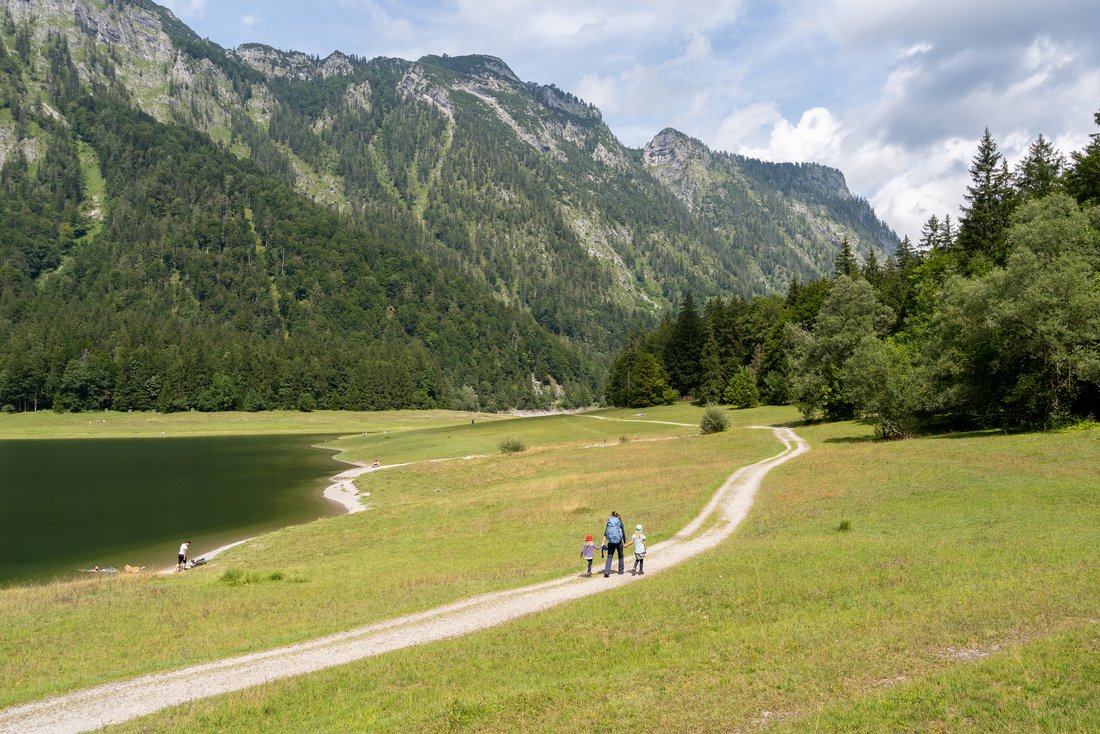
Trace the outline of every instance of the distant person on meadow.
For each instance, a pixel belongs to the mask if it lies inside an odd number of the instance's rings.
[[[611,570],[612,560],[616,552],[618,553],[618,574],[623,574],[625,569],[624,554],[625,527],[618,512],[613,510],[607,522],[604,535],[607,545],[607,554],[604,572],[604,578],[609,577]]]
[[[186,560],[189,547],[191,541],[188,540],[182,543],[179,549],[177,567],[177,572],[185,569]]]
[[[646,537],[643,531],[643,526],[638,523],[628,545],[632,546],[634,551],[634,564],[632,570],[633,574],[644,574],[644,562],[646,555]]]
[[[586,577],[591,577],[592,573],[592,567],[595,551],[595,547],[592,535],[588,535],[581,550],[581,557],[587,560],[587,570]]]

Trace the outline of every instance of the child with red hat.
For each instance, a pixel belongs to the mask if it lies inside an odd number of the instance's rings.
[[[595,551],[595,547],[592,535],[587,535],[585,542],[581,550],[581,557],[587,560],[587,573],[583,574],[587,577],[591,577],[591,570]]]

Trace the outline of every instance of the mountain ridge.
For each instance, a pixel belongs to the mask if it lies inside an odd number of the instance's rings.
[[[145,0],[2,0],[4,26],[6,107],[0,109],[0,168],[22,155],[29,173],[42,166],[49,151],[63,151],[89,182],[102,172],[106,185],[95,206],[82,192],[67,203],[74,235],[46,247],[39,265],[26,265],[30,244],[0,261],[42,287],[71,265],[103,229],[119,235],[120,206],[136,230],[160,231],[158,208],[126,191],[136,185],[174,186],[133,168],[130,181],[113,174],[107,142],[67,118],[110,97],[151,117],[148,123],[101,106],[88,114],[125,116],[125,125],[176,127],[200,135],[187,145],[227,187],[228,198],[196,189],[194,202],[226,199],[224,231],[247,233],[250,268],[276,250],[252,203],[239,206],[233,188],[240,176],[264,176],[291,187],[368,240],[391,243],[465,283],[472,302],[485,296],[532,323],[565,351],[555,361],[590,367],[554,372],[531,363],[503,379],[511,384],[585,385],[578,395],[597,396],[601,368],[631,329],[651,325],[685,296],[750,295],[780,291],[792,279],[807,280],[827,272],[841,240],[849,237],[858,252],[889,250],[891,234],[863,201],[851,197],[835,169],[784,167],[710,151],[691,159],[692,176],[683,180],[649,160],[646,152],[621,145],[595,107],[555,86],[522,81],[499,57],[428,55],[416,60],[359,58],[336,50],[323,59],[255,43],[228,50],[200,38],[168,10]],[[287,274],[269,271],[267,288],[285,329],[303,330],[294,317],[328,277],[316,270],[311,283],[281,282]],[[453,365],[438,364],[447,376],[436,393],[452,401],[464,385]],[[403,319],[400,339],[433,347],[411,315]],[[200,150],[205,144],[255,168],[241,168]],[[329,314],[345,340],[363,328]],[[184,278],[180,284],[200,306],[208,296]],[[216,273],[230,288],[252,289],[229,272]],[[133,258],[118,243],[109,269]],[[399,286],[384,291],[395,314]],[[478,394],[501,390],[494,377]],[[167,128],[156,128],[152,138],[173,138]],[[332,257],[319,242],[315,256]],[[340,270],[339,258],[325,266]]]

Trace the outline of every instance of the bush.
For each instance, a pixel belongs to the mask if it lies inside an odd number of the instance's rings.
[[[724,411],[716,406],[710,406],[705,410],[700,423],[700,427],[703,434],[709,434],[723,432],[729,427],[730,420]]]
[[[755,374],[749,367],[741,367],[731,378],[723,392],[722,398],[724,402],[738,408],[751,408],[759,405],[760,397]]]
[[[506,454],[522,452],[527,448],[526,444],[518,438],[510,437],[502,440],[499,444],[499,448],[501,452]]]

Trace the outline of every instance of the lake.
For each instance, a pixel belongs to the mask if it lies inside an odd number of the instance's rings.
[[[117,439],[0,440],[0,585],[79,576],[79,569],[130,564],[157,570],[174,567],[180,542],[192,540],[190,557],[261,532],[342,513],[343,509],[321,497],[329,477],[348,468],[329,451],[312,447],[328,437],[299,435]]]

